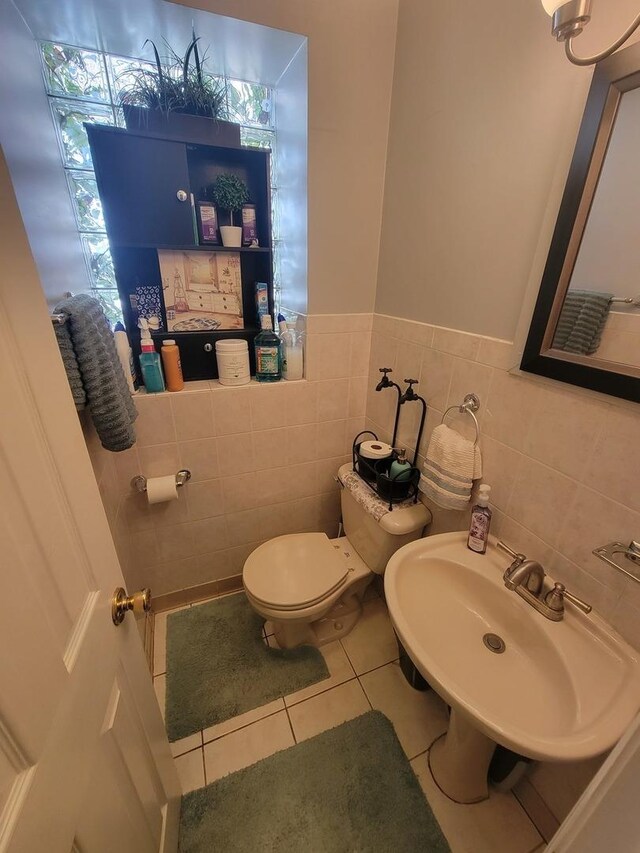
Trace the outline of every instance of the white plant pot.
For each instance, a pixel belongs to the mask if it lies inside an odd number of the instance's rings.
[[[242,227],[238,226],[220,226],[222,241],[224,247],[232,247],[236,248],[242,246]]]

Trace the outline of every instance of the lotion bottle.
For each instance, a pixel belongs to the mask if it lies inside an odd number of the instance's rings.
[[[492,512],[488,505],[491,486],[482,484],[479,488],[477,503],[472,507],[470,527],[467,545],[470,550],[482,554],[486,553],[488,541]]]
[[[176,392],[184,389],[184,381],[183,377],[179,349],[174,339],[167,339],[162,342],[161,354],[165,377],[167,390],[171,392]]]

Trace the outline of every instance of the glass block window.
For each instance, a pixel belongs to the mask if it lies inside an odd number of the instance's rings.
[[[60,149],[61,158],[83,248],[91,291],[101,302],[111,322],[122,320],[122,313],[112,261],[84,122],[124,126],[118,101],[122,92],[131,84],[137,71],[154,69],[154,65],[146,60],[109,54],[76,46],[41,41],[40,46],[44,79]],[[225,79],[228,115],[231,120],[241,125],[241,140],[243,145],[265,148],[272,150],[272,216],[275,242],[277,238],[277,196],[273,167],[276,139],[272,89],[256,82]],[[279,277],[276,251],[274,255],[274,291],[278,305]]]

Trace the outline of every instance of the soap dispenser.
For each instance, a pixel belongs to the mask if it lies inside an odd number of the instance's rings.
[[[397,457],[391,464],[389,472],[389,478],[395,482],[401,482],[406,481],[410,478],[412,469],[411,463],[406,458],[406,451],[404,448],[397,451]]]
[[[492,512],[488,505],[491,486],[482,484],[479,488],[477,503],[473,506],[471,514],[471,521],[467,545],[469,549],[477,553],[482,554],[486,553],[488,541]]]

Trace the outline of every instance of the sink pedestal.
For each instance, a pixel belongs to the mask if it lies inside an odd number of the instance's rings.
[[[429,752],[429,765],[432,775],[438,786],[446,795],[456,802],[467,804],[479,802],[488,798],[488,769],[495,747],[495,742],[484,735],[462,715],[452,708],[448,731],[433,744]]]

